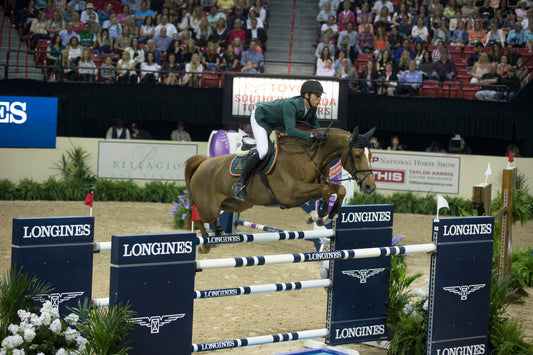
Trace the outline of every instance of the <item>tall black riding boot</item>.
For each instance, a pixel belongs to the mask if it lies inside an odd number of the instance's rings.
[[[258,152],[255,150],[248,154],[243,170],[240,176],[237,181],[233,185],[233,190],[237,199],[244,201],[246,197],[247,192],[246,187],[249,182],[251,177],[255,172],[258,166],[262,161],[259,156]]]

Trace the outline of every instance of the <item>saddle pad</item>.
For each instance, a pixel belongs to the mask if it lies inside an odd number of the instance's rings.
[[[246,161],[247,156],[235,156],[232,160],[230,164],[229,172],[231,176],[237,177],[241,175],[242,169]],[[270,174],[277,160],[278,154],[279,149],[277,144],[274,145],[275,148],[274,151],[270,156],[265,158],[268,159],[268,162],[264,169],[258,170],[255,175],[259,174],[259,173],[264,171],[267,175]]]

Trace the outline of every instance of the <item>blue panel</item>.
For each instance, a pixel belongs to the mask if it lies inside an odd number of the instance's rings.
[[[55,148],[56,144],[57,120],[57,114],[58,98],[18,97],[0,97],[0,147]]]
[[[12,243],[15,245],[25,246],[32,245],[67,244],[78,243],[92,243],[94,238],[94,217],[82,216],[77,217],[57,217],[35,218],[13,218]]]
[[[336,322],[330,326],[330,333],[326,341],[327,344],[333,345],[337,345],[366,342],[368,341],[387,340],[386,318],[385,316],[372,319],[363,319],[344,322]]]
[[[337,230],[341,229],[364,228],[392,227],[393,223],[393,205],[359,205],[357,206],[342,206],[339,217],[336,221],[336,226]]]
[[[475,355],[480,354],[488,354],[488,339],[485,335],[484,337],[475,338],[471,339],[463,339],[455,341],[448,341],[444,342],[434,343],[431,350],[431,355],[454,354],[471,354]]]
[[[142,264],[158,262],[169,262],[195,260],[195,255],[196,233],[168,233],[166,234],[125,235],[117,236],[112,236],[112,240],[111,263],[117,265],[138,264]]]
[[[478,217],[466,217],[442,218],[433,225],[438,228],[438,233],[434,233],[434,242],[447,243],[480,241],[484,240],[489,241],[493,241],[494,229],[494,217],[488,216],[482,216]]]

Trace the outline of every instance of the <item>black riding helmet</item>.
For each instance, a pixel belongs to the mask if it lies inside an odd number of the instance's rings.
[[[308,81],[304,82],[301,88],[300,92],[302,97],[304,97],[306,92],[307,93],[311,94],[309,93],[321,94],[324,92],[322,86],[319,81],[315,80],[306,80]]]

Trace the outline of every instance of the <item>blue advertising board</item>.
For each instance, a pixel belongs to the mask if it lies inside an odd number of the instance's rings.
[[[56,143],[58,102],[58,98],[30,97],[20,97],[0,96],[0,147],[25,148],[56,148]]]

